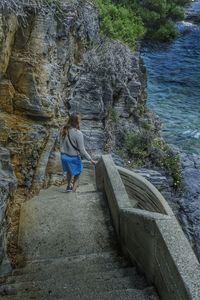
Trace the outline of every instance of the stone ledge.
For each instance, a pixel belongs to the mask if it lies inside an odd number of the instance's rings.
[[[169,215],[173,215],[173,213],[171,209],[166,201],[159,191],[157,190],[153,184],[152,184],[142,176],[126,169],[121,167],[117,167],[118,170],[127,191],[129,195],[135,199],[138,203],[138,207],[144,209],[149,210],[153,212],[163,213]]]
[[[96,168],[97,188],[105,192],[108,200],[115,228],[123,250],[125,254],[129,256],[133,262],[137,264],[143,273],[144,272],[149,282],[155,285],[162,299],[167,300],[193,300],[200,300],[200,266],[191,247],[175,217],[165,200],[155,187],[142,177],[132,172],[122,168],[117,169],[127,176],[133,186],[136,178],[136,183],[148,193],[148,197],[152,197],[158,201],[162,209],[157,211],[149,211],[131,207],[130,203],[126,205],[128,196],[125,189],[123,191],[122,180],[118,180],[119,174],[110,156],[103,156]]]

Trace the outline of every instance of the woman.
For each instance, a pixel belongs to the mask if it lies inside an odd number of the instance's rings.
[[[63,168],[63,171],[67,173],[67,185],[66,192],[76,191],[78,185],[79,177],[83,169],[83,167],[80,155],[81,154],[88,160],[93,164],[97,164],[90,156],[85,149],[84,144],[83,134],[80,130],[80,118],[79,114],[73,113],[69,118],[67,122],[63,127],[61,131],[60,137],[61,155],[61,160]]]

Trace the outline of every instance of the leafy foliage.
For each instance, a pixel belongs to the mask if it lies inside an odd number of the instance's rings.
[[[138,17],[134,14],[132,10],[130,10],[119,4],[115,4],[108,0],[97,0],[97,3],[99,10],[101,18],[101,28],[102,32],[112,38],[119,40],[127,44],[132,48],[134,48],[135,42],[136,40],[144,35],[145,31],[143,24],[140,17]]]
[[[176,190],[180,190],[183,189],[183,180],[181,172],[181,169],[180,158],[178,154],[174,154],[170,147],[162,140],[158,139],[160,140],[155,140],[153,141],[153,145],[156,149],[160,151],[161,156],[160,154],[154,161],[155,165],[167,171],[167,172],[173,179],[173,185]]]
[[[158,167],[164,170],[169,175],[173,178],[173,185],[176,190],[180,190],[183,186],[183,182],[181,173],[180,160],[179,156],[174,154],[167,144],[163,141],[154,137],[151,130],[142,128],[144,129],[140,132],[136,133],[130,133],[126,135],[125,140],[125,151],[127,152],[128,156],[132,161],[132,167],[138,167],[148,165],[153,163],[153,165]]]
[[[129,9],[135,12],[137,16],[140,16],[147,30],[147,37],[149,37],[164,41],[170,40],[176,36],[177,32],[175,28],[174,21],[184,18],[184,11],[183,6],[191,1],[189,0],[142,0],[144,1],[138,0],[118,0],[116,2],[124,5]]]
[[[136,159],[144,160],[143,159],[148,156],[148,146],[149,142],[146,136],[140,134],[128,133],[125,140],[125,146],[127,150],[130,157],[134,157]]]
[[[112,122],[115,123],[118,121],[119,117],[119,116],[115,109],[112,107],[111,109],[110,107],[109,113],[109,117]]]

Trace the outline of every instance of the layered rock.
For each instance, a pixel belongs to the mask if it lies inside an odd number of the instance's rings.
[[[191,4],[191,5],[186,11],[186,20],[191,21],[198,24],[199,22],[200,24],[200,5],[199,1],[195,1],[195,2]]]
[[[195,154],[189,154],[181,153],[181,159],[183,172],[184,184],[185,189],[183,196],[179,200],[179,204],[180,208],[179,215],[183,228],[199,260],[200,260],[200,184],[199,180],[200,176],[200,156]]]
[[[16,188],[16,178],[14,174],[10,159],[10,155],[8,151],[3,147],[0,144],[0,265],[5,255],[7,246],[6,235],[6,218],[5,216],[7,207],[10,200]]]
[[[103,38],[100,34],[98,12],[94,4],[86,1],[76,0],[72,1],[63,1],[59,7],[54,6],[43,8],[42,12],[30,7],[25,8],[25,16],[21,17],[3,12],[0,16],[0,143],[10,151],[11,159],[19,187],[29,191],[33,184],[37,186],[44,182],[47,164],[55,142],[58,131],[68,112],[77,111],[81,113],[83,131],[85,135],[86,147],[93,156],[98,156],[105,151],[114,151],[115,147],[123,144],[126,134],[133,131],[139,132],[144,121],[150,123],[152,130],[157,131],[157,124],[153,115],[146,111],[145,105],[146,97],[145,91],[146,83],[146,73],[138,53],[133,53],[124,45],[118,42]],[[2,219],[6,219],[4,210]]]
[[[55,8],[43,10],[43,14],[27,8],[25,20],[11,15],[1,15],[0,37],[1,39],[0,58],[0,121],[1,127],[0,142],[10,150],[16,173],[19,185],[30,187],[39,158],[49,138],[49,130],[53,127],[57,126],[56,121],[65,116],[67,111],[68,77],[70,77],[69,70],[74,63],[80,63],[85,50],[85,44],[90,39],[96,40],[98,26],[98,16],[94,7],[89,4],[81,4],[77,1],[65,3],[62,8],[62,12],[58,12]],[[93,21],[92,26],[90,21]]]
[[[0,110],[0,119],[2,130],[0,137],[0,141],[11,150],[11,156],[15,166],[15,170],[20,184],[30,187],[35,167],[49,137],[49,128],[56,127],[61,120],[65,117],[68,111],[77,111],[81,113],[87,148],[95,154],[100,155],[105,149],[112,150],[123,139],[126,132],[139,131],[141,121],[145,118],[155,125],[152,117],[145,112],[146,94],[145,96],[146,79],[145,70],[137,53],[133,53],[125,46],[118,42],[100,38],[98,13],[94,5],[89,2],[73,1],[65,2],[59,10],[55,7],[47,8],[42,13],[26,8],[26,18],[22,20],[10,15],[2,17],[1,38],[3,42],[1,49]]]
[[[31,184],[35,169],[37,165],[38,160],[47,140],[48,136],[48,129],[41,125],[31,120],[29,120],[17,115],[0,112],[0,122],[1,126],[0,141],[3,145],[9,149],[11,154],[11,158],[14,166],[15,173],[17,177],[19,186],[23,186],[29,188]]]
[[[112,141],[110,149],[114,148],[117,143],[116,138],[116,134],[124,136],[126,132],[138,131],[140,120],[144,120],[144,114],[140,109],[144,109],[146,97],[145,92],[146,81],[144,68],[138,54],[134,54],[125,46],[116,41],[107,41],[105,40],[97,47],[87,51],[83,57],[83,63],[81,68],[73,66],[70,70],[70,91],[68,99],[68,103],[71,111],[77,111],[81,113],[89,149],[100,152],[104,151],[105,145],[110,138]],[[112,126],[114,126],[114,132],[111,132]]]

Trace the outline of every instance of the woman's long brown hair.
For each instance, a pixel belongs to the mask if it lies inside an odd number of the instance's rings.
[[[80,115],[78,113],[74,113],[70,115],[67,121],[61,130],[61,137],[64,139],[67,134],[69,129],[72,128],[80,129]]]

